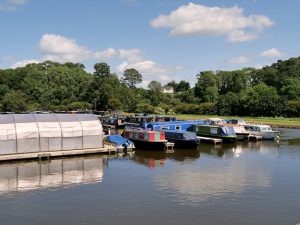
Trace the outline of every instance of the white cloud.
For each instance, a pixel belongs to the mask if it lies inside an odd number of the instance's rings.
[[[271,48],[271,49],[266,50],[261,53],[260,56],[270,58],[276,58],[284,56],[284,53],[280,52],[279,50],[275,48]]]
[[[0,12],[8,12],[17,10],[18,8],[19,7],[27,3],[29,1],[27,0],[7,0],[1,3],[0,4]]]
[[[23,67],[27,65],[27,64],[36,63],[40,63],[40,61],[32,59],[30,60],[25,60],[17,62],[11,66],[12,68]]]
[[[230,60],[229,61],[230,64],[244,64],[250,62],[251,59],[248,57],[244,56],[241,56],[234,58]]]
[[[80,46],[76,41],[76,40],[59,35],[53,34],[46,34],[42,36],[39,42],[39,49],[43,56],[44,60],[51,60],[60,62],[64,62],[68,61],[73,62],[83,61],[97,59],[97,60],[101,59],[103,60],[107,59],[116,58],[116,57],[125,59],[130,58],[138,58],[141,54],[140,50],[136,49],[119,49],[109,48],[105,50],[101,51],[94,51],[87,48],[88,47]]]
[[[144,81],[142,85],[146,87],[150,81],[155,80],[162,82],[171,81],[171,77],[178,71],[183,69],[183,67],[179,66],[172,67],[160,65],[154,61],[147,59],[147,60],[142,57],[142,52],[138,49],[127,49],[121,48],[119,49],[111,48],[101,51],[95,51],[83,46],[79,45],[76,40],[59,35],[53,34],[44,34],[41,38],[38,45],[42,57],[38,60],[26,60],[15,63],[12,68],[24,66],[29,63],[37,63],[48,60],[64,63],[65,62],[79,62],[96,60],[117,59],[124,60],[115,69],[117,73],[123,74],[126,69],[134,68],[140,72],[143,76]],[[144,85],[146,81],[147,85]]]
[[[116,67],[116,71],[120,73],[122,73],[127,69],[133,68],[140,72],[143,76],[143,81],[141,85],[143,87],[147,87],[148,83],[153,80],[156,80],[163,83],[167,82],[172,80],[172,73],[176,73],[175,72],[183,69],[184,68],[179,66],[173,67],[169,67],[160,65],[155,62],[151,60],[145,60],[142,59],[138,60],[131,60],[122,62],[121,64]]]
[[[236,6],[229,8],[209,7],[198,4],[190,3],[188,5],[184,5],[173,11],[168,15],[160,15],[151,21],[150,24],[153,28],[171,28],[170,34],[174,36],[201,35],[221,36],[223,35],[227,36],[228,40],[232,42],[250,41],[256,39],[263,30],[264,28],[272,26],[273,22],[268,17],[261,15],[255,15],[245,16],[243,13],[243,9]]]

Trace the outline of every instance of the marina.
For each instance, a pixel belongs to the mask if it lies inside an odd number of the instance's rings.
[[[280,129],[281,137],[280,143],[269,141],[225,143],[221,145],[215,145],[204,143],[197,149],[174,149],[174,151],[156,151],[137,149],[131,154],[96,155],[69,157],[61,157],[40,161],[21,161],[5,163],[0,163],[0,224],[47,224],[118,224],[121,220],[124,225],[145,224],[199,224],[199,217],[204,224],[231,224],[235,225],[252,224],[272,225],[277,224],[297,224],[300,218],[298,207],[300,203],[299,193],[300,159],[300,130]]]

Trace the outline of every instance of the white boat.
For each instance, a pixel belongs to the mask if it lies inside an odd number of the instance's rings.
[[[279,131],[276,131],[272,130],[271,126],[267,125],[249,124],[244,124],[245,129],[251,134],[249,135],[261,136],[263,140],[278,140],[279,138]]]

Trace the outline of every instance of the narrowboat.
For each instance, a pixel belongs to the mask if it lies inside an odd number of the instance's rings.
[[[250,133],[244,127],[244,126],[237,123],[231,123],[228,121],[218,118],[210,118],[206,120],[205,119],[205,124],[210,125],[225,126],[232,127],[237,137],[237,140],[249,140]]]
[[[124,137],[134,142],[134,143],[137,148],[144,149],[160,150],[164,150],[167,144],[167,141],[165,137],[165,133],[157,131],[152,131],[141,129],[125,129],[123,133],[123,137]]]
[[[126,126],[128,124],[141,124],[149,122],[161,122],[176,121],[176,119],[177,118],[168,116],[154,115],[137,114],[134,116],[127,116],[125,119]]]
[[[161,122],[147,122],[142,124],[141,127],[145,129],[156,130],[183,130],[187,131],[188,129],[194,125],[199,125],[204,124],[204,120],[186,120],[184,121],[179,121]]]
[[[161,130],[159,131],[164,132],[165,136],[166,139],[170,142],[176,143],[175,144],[176,147],[185,148],[197,148],[199,142],[197,138],[197,136],[195,132],[186,131],[182,130]]]
[[[125,127],[125,116],[117,115],[112,115],[108,116],[103,116],[99,117],[99,119],[104,127],[108,127],[123,128]]]
[[[189,130],[196,133],[198,136],[214,138],[222,139],[223,142],[234,142],[237,140],[237,136],[234,131],[232,127],[228,126],[214,125],[193,125]]]
[[[263,140],[278,140],[279,138],[279,131],[276,131],[272,130],[271,126],[267,125],[248,124],[244,124],[245,129],[252,135],[259,136],[261,136]]]

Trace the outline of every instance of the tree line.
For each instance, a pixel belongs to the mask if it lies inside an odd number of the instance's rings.
[[[300,116],[300,58],[291,58],[284,61],[280,60],[270,66],[266,66],[261,69],[249,68],[231,71],[201,71],[196,76],[197,80],[193,88],[189,83],[183,80],[179,82],[171,81],[164,86],[173,86],[174,94],[162,93],[163,85],[157,81],[151,81],[146,88],[140,88],[136,86],[142,82],[143,77],[137,70],[132,68],[125,70],[121,78],[110,71],[110,66],[104,62],[94,64],[94,73],[86,73],[84,64],[78,63],[60,63],[49,61],[36,64],[31,64],[14,69],[0,69],[0,111],[5,112],[48,111],[91,110],[121,110],[127,112],[135,112],[165,114],[183,113],[188,114],[208,114],[250,116],[275,116],[296,117]]]

